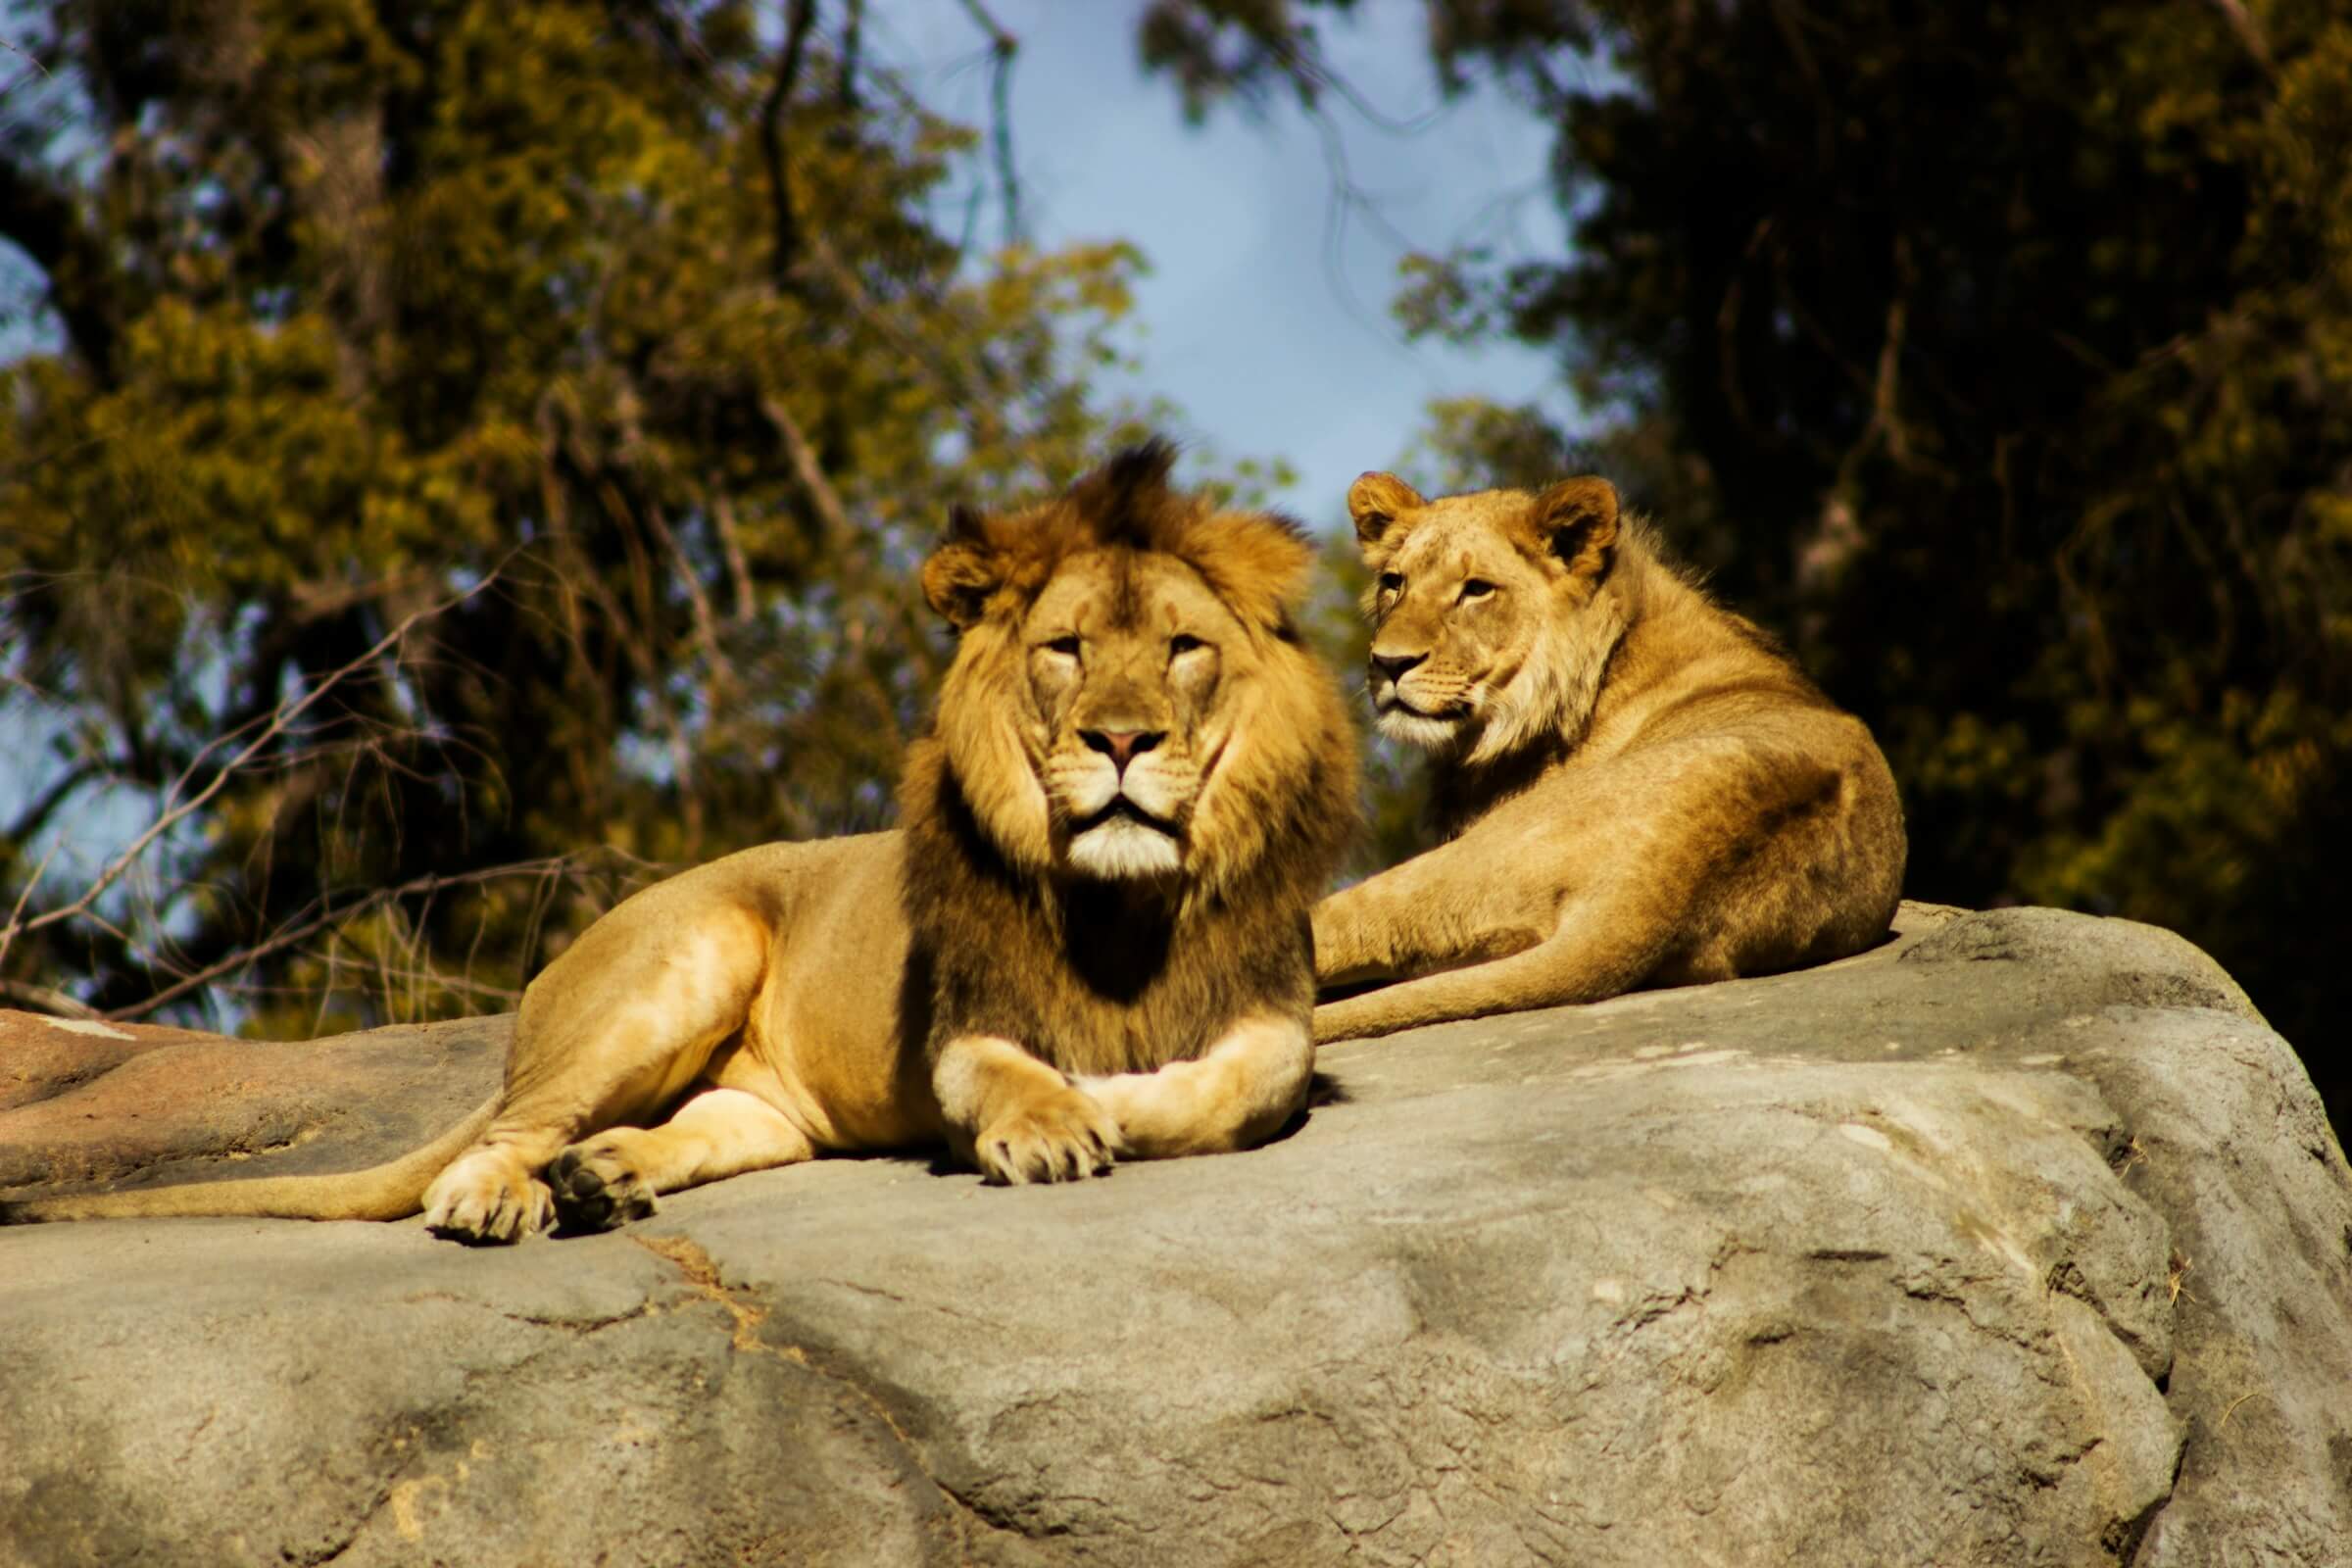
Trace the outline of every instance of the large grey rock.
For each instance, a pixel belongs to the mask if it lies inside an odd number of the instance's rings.
[[[2199,1564],[2352,1562],[2352,1176],[2299,1063],[2208,958],[2160,930],[2033,909],[1966,913],[1910,906],[1898,942],[1812,972],[1428,1029],[1326,1053],[1333,1094],[1291,1138],[1247,1155],[1120,1168],[1107,1182],[1000,1192],[917,1158],[828,1162],[681,1194],[628,1233],[472,1252],[399,1227],[221,1220],[101,1223],[0,1232],[0,1559],[29,1563],[944,1563]],[[244,1168],[388,1152],[398,1118],[364,1111],[244,1153]],[[446,1061],[454,1106],[488,1089],[495,1056],[415,1036]],[[43,1099],[62,1123],[104,1075]],[[389,1049],[386,1032],[312,1052]]]

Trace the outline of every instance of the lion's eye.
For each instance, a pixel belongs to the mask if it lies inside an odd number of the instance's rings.
[[[1187,653],[1204,648],[1208,645],[1202,640],[1189,634],[1178,633],[1170,638],[1169,646],[1171,657],[1180,656]]]
[[[1379,587],[1384,592],[1397,592],[1403,587],[1404,579],[1401,573],[1391,571],[1381,573],[1378,581]]]
[[[1081,638],[1073,634],[1051,639],[1042,646],[1053,652],[1067,657],[1075,658],[1080,654],[1082,643]]]
[[[1472,578],[1464,581],[1459,592],[1460,600],[1467,601],[1485,598],[1494,592],[1494,585],[1483,579]]]

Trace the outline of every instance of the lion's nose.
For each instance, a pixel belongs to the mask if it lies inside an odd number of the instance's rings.
[[[1427,654],[1393,656],[1374,653],[1369,656],[1369,662],[1375,672],[1388,678],[1392,684],[1397,681],[1408,671],[1426,660]]]
[[[1116,768],[1122,773],[1133,757],[1153,750],[1164,737],[1164,733],[1133,730],[1081,730],[1081,738],[1087,746],[1110,757]]]

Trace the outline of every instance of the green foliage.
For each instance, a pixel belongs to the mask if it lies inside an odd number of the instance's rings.
[[[2342,1117],[2352,1090],[2325,1052],[2352,996],[2341,960],[2352,927],[2333,889],[2352,871],[2352,19],[2329,1],[1890,7],[1878,0],[1545,3],[1428,0],[1436,60],[1450,81],[1485,72],[1558,124],[1557,190],[1576,243],[1554,261],[1496,270],[1475,254],[1416,261],[1398,307],[1413,329],[1468,337],[1499,329],[1553,347],[1587,415],[1573,452],[1613,475],[1733,600],[1785,631],[1818,677],[1872,723],[1894,760],[1910,812],[1912,894],[1963,903],[2042,901],[2171,924],[2221,957],[2313,1062]],[[1274,58],[1316,72],[1311,2],[1273,8],[1196,0],[1194,63]],[[1436,410],[1435,462],[1454,479],[1569,445],[1511,410]],[[1183,81],[1196,103],[1218,85],[1205,67]]]
[[[1395,747],[1368,737],[1362,752],[1360,793],[1364,823],[1340,871],[1343,884],[1358,880],[1424,849],[1434,843],[1427,819],[1427,782],[1423,765]],[[1368,642],[1364,606],[1370,590],[1370,576],[1350,533],[1327,536],[1321,551],[1322,569],[1300,628],[1308,645],[1336,671],[1351,697],[1351,710],[1360,715],[1365,711],[1362,669]]]
[[[890,816],[890,781],[946,651],[906,581],[952,501],[994,502],[1071,476],[1130,427],[1089,403],[1086,376],[1112,360],[1138,258],[1122,245],[970,256],[931,221],[972,137],[922,113],[885,74],[812,35],[773,52],[744,3],[262,0],[230,7],[63,3],[19,44],[50,72],[0,108],[0,227],[35,264],[63,344],[0,368],[0,641],[15,729],[47,745],[12,760],[32,793],[0,840],[0,905],[30,888],[0,983],[59,989],[101,1010],[189,1012],[224,996],[247,1028],[274,1033],[500,1004],[587,917],[654,869],[770,838],[873,827]],[[86,908],[74,907],[95,867],[35,873],[60,822],[142,825],[163,802],[186,801],[258,738],[221,787]]]
[[[1424,495],[1437,496],[1490,488],[1540,489],[1586,466],[1583,458],[1540,410],[1532,406],[1507,407],[1477,399],[1464,398],[1434,401],[1429,408],[1430,423],[1405,461],[1414,471],[1406,476]]]

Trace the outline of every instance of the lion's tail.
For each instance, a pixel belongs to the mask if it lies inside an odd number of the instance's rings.
[[[106,1217],[154,1216],[266,1216],[318,1219],[395,1220],[416,1213],[433,1179],[486,1130],[501,1100],[496,1095],[426,1146],[382,1164],[354,1172],[204,1182],[134,1191],[0,1201],[0,1225]]]

